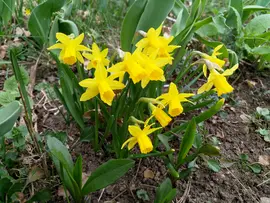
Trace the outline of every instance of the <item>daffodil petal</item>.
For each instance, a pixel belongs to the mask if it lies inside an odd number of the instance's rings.
[[[53,45],[48,48],[47,49],[47,50],[58,49],[63,49],[64,47],[64,45],[60,43],[57,43]]]
[[[140,127],[135,125],[129,125],[128,128],[129,133],[133,136],[136,137],[142,133],[142,131]]]
[[[99,91],[98,93],[98,88],[96,87],[90,87],[92,88],[87,88],[85,92],[81,95],[80,100],[81,101],[86,101],[91,99],[97,95],[98,95]]]
[[[60,32],[56,33],[56,37],[58,41],[59,40],[61,43],[65,44],[68,44],[71,39],[66,35],[62,33],[58,33]]]

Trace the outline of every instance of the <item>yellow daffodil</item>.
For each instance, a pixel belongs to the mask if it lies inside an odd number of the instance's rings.
[[[149,103],[149,106],[152,112],[152,117],[156,117],[154,118],[159,122],[162,127],[166,127],[171,121],[172,120],[171,117],[170,117],[166,114],[167,113],[163,111],[161,107],[157,107],[155,106],[151,103]]]
[[[238,64],[236,64],[230,69],[225,70],[223,73],[219,73],[218,71],[214,69],[210,69],[210,73],[208,78],[207,83],[206,83],[198,89],[198,94],[208,91],[214,86],[216,89],[218,96],[232,92],[234,89],[227,81],[227,80],[225,76],[229,76],[233,74],[236,69],[238,68]]]
[[[88,63],[87,69],[96,68],[99,66],[105,67],[108,66],[110,61],[106,58],[108,53],[108,49],[107,48],[102,51],[100,51],[100,50],[96,43],[93,43],[92,46],[92,53],[84,53],[83,56],[88,59],[90,60],[89,65]]]
[[[28,8],[26,8],[24,12],[26,16],[29,16],[31,14],[31,10]]]
[[[122,89],[126,86],[125,85],[115,79],[122,76],[124,73],[121,72],[108,76],[108,73],[105,67],[100,67],[96,69],[95,74],[95,78],[91,79],[86,79],[80,82],[79,85],[87,88],[85,93],[83,93],[80,99],[80,101],[84,101],[89,100],[99,94],[100,94],[101,100],[105,103],[109,105],[111,105],[113,99],[115,95],[116,94],[112,91],[114,90],[118,90]]]
[[[90,49],[83,45],[81,45],[82,42],[84,38],[84,34],[83,33],[74,39],[62,33],[56,33],[56,37],[59,42],[60,40],[60,43],[57,43],[48,48],[48,50],[57,49],[61,49],[60,56],[59,54],[59,59],[64,63],[70,65],[72,65],[77,62],[78,59],[81,63],[84,63],[84,60],[80,52],[83,51],[90,51]]]
[[[185,98],[187,98],[192,96],[195,94],[187,93],[179,93],[177,87],[174,83],[171,82],[169,88],[169,92],[164,94],[163,94],[157,98],[158,101],[162,101],[160,102],[165,106],[169,105],[169,114],[173,117],[180,115],[183,111],[183,106],[182,108],[181,102],[191,102]]]
[[[123,149],[127,143],[128,145],[128,150],[132,149],[135,145],[136,144],[138,143],[141,153],[146,154],[152,151],[153,149],[152,140],[147,136],[159,129],[161,128],[152,128],[151,130],[151,126],[154,124],[148,125],[149,118],[146,122],[145,122],[144,127],[142,130],[138,125],[129,125],[128,128],[129,133],[133,136],[132,137],[125,141],[122,146],[121,149]]]
[[[123,62],[119,62],[107,70],[110,72],[116,72],[116,73],[120,71],[120,72],[123,71],[128,73],[134,84],[135,84],[140,81],[145,77],[146,73],[144,69],[142,68],[140,64],[138,64],[135,58],[131,53],[127,52],[125,54]]]
[[[139,64],[144,68],[145,72],[145,74],[144,78],[141,79],[141,84],[142,88],[145,88],[150,81],[165,81],[164,72],[162,68],[164,65],[168,64],[168,60],[161,59],[157,58],[154,57],[156,56],[149,56],[149,57],[141,52],[135,50],[134,55]]]
[[[218,45],[213,51],[212,55],[210,56],[204,53],[201,54],[203,58],[208,60],[213,63],[217,64],[219,68],[222,68],[224,66],[225,62],[226,61],[217,58],[217,56],[221,55],[222,53],[217,52],[222,48],[223,45],[221,44],[222,45]],[[207,77],[207,67],[205,63],[203,66],[203,72],[205,77]]]
[[[148,55],[153,54],[151,53],[156,52],[158,57],[166,57],[171,58],[170,53],[174,51],[175,49],[179,47],[180,46],[170,45],[169,45],[172,40],[173,40],[173,36],[167,38],[162,36],[160,36],[162,29],[162,25],[161,25],[155,30],[154,28],[150,28],[146,34],[145,38],[141,39],[136,45],[137,48],[142,49],[144,50],[142,51]],[[172,61],[172,59],[170,62],[171,65]]]

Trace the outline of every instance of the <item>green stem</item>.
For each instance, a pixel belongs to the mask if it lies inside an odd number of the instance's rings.
[[[95,98],[95,134],[94,145],[95,151],[97,151],[99,147],[98,146],[99,142],[98,144],[98,128],[99,124],[98,121],[99,123],[98,114],[98,100],[99,99]]]

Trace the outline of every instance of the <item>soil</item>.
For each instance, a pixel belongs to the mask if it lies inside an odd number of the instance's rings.
[[[254,115],[258,106],[270,108],[270,97],[269,93],[270,85],[269,73],[264,73],[265,75],[258,73],[254,74],[254,71],[242,67],[240,77],[234,83],[235,90],[226,101],[222,112],[205,122],[205,127],[208,132],[206,139],[216,136],[220,142],[219,146],[222,154],[218,159],[222,164],[221,170],[217,173],[210,170],[205,161],[201,160],[198,161],[196,168],[188,179],[176,181],[176,185],[178,190],[176,203],[191,202],[189,203],[212,202],[236,203],[239,202],[261,202],[261,198],[270,198],[270,182],[262,183],[270,177],[269,176],[270,166],[262,166],[262,171],[258,174],[253,173],[245,164],[241,163],[239,156],[242,154],[248,154],[248,163],[254,163],[258,162],[260,156],[265,155],[270,156],[270,143],[268,143],[255,131],[259,128],[256,123],[246,121],[241,118],[241,115]],[[144,202],[144,201],[138,198],[136,192],[142,189],[147,192],[150,200],[145,202],[153,202],[155,195],[155,191],[159,185],[166,177],[167,171],[162,160],[158,158],[148,158],[136,161],[136,166],[126,175],[116,183],[103,190],[93,193],[91,197],[93,202],[119,202],[121,203]],[[73,144],[80,138],[73,126],[69,136],[71,140],[71,153],[75,157],[82,153],[84,163],[83,170],[86,175],[103,163],[111,158],[102,152],[95,153],[89,143],[76,142],[75,147]],[[46,124],[46,128],[66,130],[64,122],[60,122],[62,117],[49,116]],[[145,170],[151,170],[154,174],[154,178],[145,178],[144,175]],[[55,202],[65,202],[61,197],[56,197]],[[256,85],[250,85],[251,82]]]

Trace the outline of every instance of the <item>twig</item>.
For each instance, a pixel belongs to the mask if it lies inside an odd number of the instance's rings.
[[[135,176],[134,176],[129,185],[130,185],[135,181],[140,167],[142,159],[140,159],[139,162],[136,172]]]
[[[270,178],[257,185],[258,186],[260,186],[270,181]]]
[[[243,188],[245,191],[246,189],[247,194],[251,196],[250,197],[255,201],[253,202],[259,203],[259,202],[254,196],[253,197],[254,193],[249,187],[249,190],[245,187],[235,175],[227,168],[226,167],[227,170],[236,180]]]
[[[183,195],[179,201],[176,202],[178,203],[184,203],[186,200],[190,191],[191,185],[191,179],[189,179],[188,182],[187,186]]]
[[[126,189],[124,190],[112,199],[112,201],[119,197],[120,196],[128,190]]]
[[[102,189],[101,195],[99,196],[98,201],[99,203],[101,199],[105,190],[105,189],[106,188]]]
[[[38,64],[40,59],[42,55],[43,50],[42,50],[39,55],[39,56],[36,61],[35,65],[31,66],[30,75],[30,82],[29,87],[28,89],[31,96],[32,98],[33,96],[33,91],[36,79],[36,73]]]

